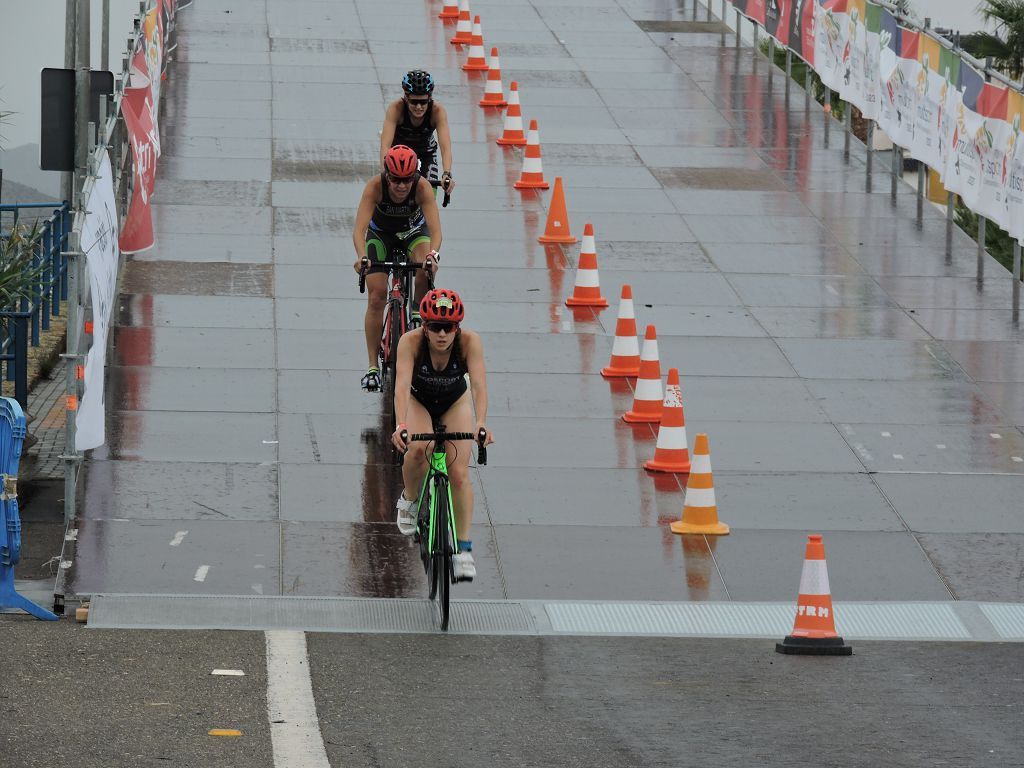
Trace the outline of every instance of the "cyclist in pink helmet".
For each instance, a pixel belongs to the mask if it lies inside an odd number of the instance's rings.
[[[479,333],[460,327],[466,310],[456,291],[436,287],[424,296],[419,306],[423,326],[403,335],[398,346],[395,392],[396,429],[391,438],[395,447],[406,453],[403,468],[404,490],[397,503],[399,532],[410,536],[416,528],[414,503],[427,470],[427,444],[420,442],[408,444],[401,438],[403,429],[410,434],[432,432],[434,423],[443,423],[447,431],[479,433],[482,428],[487,434],[486,444],[493,442],[493,435],[486,426],[488,399],[483,348]],[[472,580],[476,573],[469,533],[472,521],[474,498],[469,476],[469,461],[473,441],[457,441],[448,446],[447,462],[458,535],[458,553],[452,558],[455,575],[458,580]]]

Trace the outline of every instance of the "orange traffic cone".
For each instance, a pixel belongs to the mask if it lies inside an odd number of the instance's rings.
[[[444,0],[444,5],[442,11],[438,14],[438,18],[445,20],[458,19],[459,15],[459,8],[458,3],[453,0]]]
[[[503,135],[496,140],[499,145],[510,146],[521,146],[527,143],[526,137],[523,130],[523,124],[517,82],[513,80],[510,85],[510,94],[508,98],[508,108],[505,114]]]
[[[544,233],[537,240],[543,244],[571,244],[576,242],[576,238],[572,236],[570,231],[563,187],[562,178],[556,177]]]
[[[606,378],[618,378],[639,376],[640,358],[631,286],[627,284],[622,286],[614,341],[609,365],[601,370],[601,375]]]
[[[541,148],[539,140],[538,124],[536,120],[531,120],[529,130],[520,179],[512,185],[517,189],[546,189],[550,186],[543,178],[541,155]]]
[[[691,468],[687,439],[678,370],[672,367],[669,371],[663,404],[662,419],[658,431],[655,457],[643,464],[644,469],[654,472],[689,473]]]
[[[472,32],[470,12],[468,0],[460,0],[457,26],[455,35],[450,40],[450,44],[471,44]]]
[[[852,647],[846,644],[836,631],[823,543],[821,535],[813,534],[808,537],[797,603],[793,633],[776,645],[777,652],[785,654],[826,655],[852,655]]]
[[[505,107],[507,103],[504,97],[502,83],[499,57],[497,47],[492,47],[484,95],[478,105],[482,107]]]
[[[634,394],[633,407],[622,416],[625,421],[631,423],[657,423],[662,419],[663,397],[655,325],[647,325],[645,339],[641,351],[639,373]]]
[[[462,66],[463,71],[486,71],[488,68],[485,58],[485,54],[480,17],[478,14],[474,19],[471,40],[467,61]]]
[[[707,436],[704,432],[696,435],[692,466],[687,481],[683,512],[681,520],[672,522],[670,526],[673,533],[684,534],[724,535],[729,533],[729,526],[719,521],[715,496]]]
[[[573,295],[567,298],[566,305],[572,307],[593,307],[604,308],[608,306],[608,302],[600,293],[596,248],[594,244],[593,226],[588,222],[585,227],[576,275]],[[556,177],[556,191],[559,187],[560,177]]]

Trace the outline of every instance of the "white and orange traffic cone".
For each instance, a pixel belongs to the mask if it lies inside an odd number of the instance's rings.
[[[616,327],[616,331],[609,365],[601,369],[601,375],[606,378],[621,378],[639,376],[640,356],[637,334],[637,329],[631,287],[628,283],[622,286]]]
[[[503,92],[502,79],[498,51],[497,47],[492,46],[484,95],[478,104],[482,107],[494,107],[501,108],[507,105]]]
[[[719,521],[714,488],[707,433],[700,433],[696,436],[691,469],[688,477],[681,520],[670,523],[672,533],[685,534],[724,535],[729,533],[729,525]]]
[[[517,189],[546,189],[550,186],[544,179],[542,170],[541,151],[537,119],[530,122],[520,179],[512,185]]]
[[[545,244],[572,244],[576,242],[576,238],[571,235],[566,206],[562,177],[558,176],[555,180],[551,202],[548,212],[544,233],[538,237],[538,242]]]
[[[455,35],[450,40],[450,44],[470,44],[472,39],[472,29],[470,11],[468,0],[460,0],[458,19]]]
[[[800,584],[793,632],[776,645],[777,652],[785,654],[824,655],[852,655],[852,647],[846,644],[836,631],[822,535],[812,534],[808,537]]]
[[[444,0],[444,5],[442,11],[438,14],[438,18],[445,20],[457,20],[459,16],[459,8],[458,3],[454,0]]]
[[[474,17],[470,46],[467,60],[462,66],[462,70],[471,72],[480,71],[487,71],[488,67],[486,62],[480,15]]]
[[[508,146],[521,146],[526,145],[527,141],[523,128],[523,123],[517,82],[513,80],[510,84],[510,92],[507,103],[508,107],[504,119],[503,134],[496,141],[499,145]]]
[[[643,464],[644,469],[652,472],[687,473],[691,472],[691,463],[688,448],[685,420],[678,369],[670,368],[663,403],[662,418],[658,430],[655,457]]]
[[[622,416],[623,420],[629,423],[657,423],[662,419],[663,398],[656,332],[654,325],[647,325],[645,338],[641,351],[639,373],[634,394],[633,407]]]
[[[604,308],[608,306],[607,300],[601,295],[599,281],[596,250],[592,224],[586,223],[577,269],[573,294],[565,300],[566,305],[572,307],[589,307]],[[560,177],[556,181],[557,188]]]

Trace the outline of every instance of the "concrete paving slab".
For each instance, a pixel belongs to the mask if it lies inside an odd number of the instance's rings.
[[[487,336],[485,354],[489,373],[519,373],[556,374],[560,373],[595,374],[609,362],[613,341],[611,337],[591,332],[583,332],[571,334],[491,332]],[[544,355],[537,354],[542,350]]]
[[[966,374],[940,343],[934,342],[870,339],[782,339],[777,342],[800,376],[810,379],[883,379],[894,380],[917,379],[946,380],[965,380]]]
[[[708,433],[713,470],[717,471],[857,473],[862,471],[862,465],[853,449],[846,445],[833,424],[764,422],[755,423],[713,420],[699,416],[691,416],[687,422],[688,434]]]
[[[887,295],[873,278],[856,275],[851,276],[765,275],[732,274],[729,278],[729,282],[747,306],[755,307],[872,307],[895,308],[895,302]]]
[[[1024,343],[1009,341],[947,341],[944,345],[953,359],[976,381],[999,382],[1024,382]]]
[[[228,206],[261,207],[271,205],[270,184],[266,182],[220,182],[162,179],[159,188],[153,192],[154,207],[164,204],[203,206]]]
[[[665,360],[678,361],[680,369],[690,376],[713,376],[796,377],[796,373],[774,340],[766,338],[680,336],[659,335],[659,355]]]
[[[837,423],[944,424],[997,425],[1006,423],[1001,413],[976,384],[960,381],[876,381],[831,379],[827,380],[805,380],[806,385],[830,419]]]
[[[339,332],[333,329],[313,330],[304,329],[300,330],[278,329],[275,334],[277,341],[277,370],[304,369],[324,370],[335,369],[350,371],[359,371],[358,375],[347,380],[345,386],[356,384],[366,369],[366,351],[365,340],[356,334]]]
[[[1024,587],[1020,572],[1021,553],[1024,546],[1024,535],[1007,533],[997,534],[990,533],[976,534],[933,533],[919,535],[918,539],[937,570],[949,585],[954,597],[961,600],[975,599],[1020,602],[1024,601]]]
[[[537,378],[535,373],[496,373],[492,371],[488,377],[489,403],[488,415],[522,417],[545,417],[559,419],[612,418],[628,411],[633,404],[633,391],[627,387],[614,385],[599,375],[545,373],[545,388],[539,392],[533,389],[530,383]]]
[[[148,366],[111,366],[108,372],[108,386],[115,402],[126,410],[145,411],[199,411],[257,413],[274,413],[277,407],[275,382],[272,372],[266,369],[152,367]]]
[[[703,248],[719,270],[728,273],[826,275],[864,274],[860,264],[836,244],[758,244],[756,248],[734,243],[703,243]],[[716,195],[714,191],[702,191],[694,194]],[[770,196],[777,193],[764,193]]]
[[[278,516],[278,470],[273,466],[227,462],[96,461],[85,465],[83,478],[85,491],[83,514],[90,519],[111,520],[159,520],[164,521],[217,520],[276,520]]]
[[[691,310],[684,307],[663,305],[640,309],[643,325],[637,328],[643,334],[646,324],[655,324],[659,337],[671,336],[765,337],[765,332],[748,311],[744,308],[732,306],[722,306],[701,307]],[[602,324],[609,333],[614,333],[615,317],[609,313],[604,313],[601,318]]]
[[[281,463],[300,464],[344,464],[364,466],[367,458],[367,450],[362,438],[363,434],[376,436],[381,430],[382,397],[378,394],[361,393],[354,401],[366,403],[364,414],[281,414],[278,419],[278,428],[280,441],[278,459]],[[385,456],[378,459],[389,467],[393,461],[393,457]]]
[[[117,315],[118,323],[123,327],[153,327],[250,328],[271,328],[273,300],[261,297],[245,296],[195,296],[164,294],[142,294],[130,295],[122,294],[118,299]]]
[[[903,425],[859,423],[839,425],[840,432],[856,452],[867,469],[874,472],[948,472],[1024,474],[1024,434],[1012,427],[997,426],[943,425]]]
[[[236,181],[246,181],[250,180],[269,181],[271,177],[269,157],[265,159],[247,158],[200,158],[168,157],[161,165],[162,177],[193,180]]]
[[[275,522],[224,520],[172,520],[166,521],[82,520],[79,527],[79,539],[71,584],[76,594],[85,595],[114,590],[120,585],[130,585],[143,594],[279,594],[279,573],[280,525]],[[185,526],[188,530],[186,535],[178,536]]]
[[[700,242],[757,244],[766,243],[795,243],[828,244],[833,242],[832,238],[817,220],[811,217],[784,217],[746,216],[739,220],[730,216],[690,216],[683,217]]]
[[[1024,331],[1018,322],[1014,322],[1009,300],[1006,300],[1007,309],[989,309],[981,310],[959,309],[933,309],[925,308],[913,310],[915,319],[936,339],[947,340],[964,340],[997,341],[1024,340]]]
[[[914,537],[907,532],[831,531],[824,538],[832,599],[843,601],[892,599],[896,584],[902,597],[913,600],[947,600],[951,594]],[[806,533],[802,531],[755,531],[737,530],[722,538],[715,550],[715,560],[732,600],[781,600],[795,594],[799,587]]]
[[[265,366],[272,353],[274,334],[268,329],[220,328],[190,328],[118,327],[113,328],[114,340],[114,361],[121,365],[139,365],[180,367],[247,368],[259,368]]]
[[[670,188],[665,191],[679,213],[684,214],[715,215],[731,208],[757,215],[792,217],[806,216],[808,210],[796,195],[777,192],[709,190],[703,189],[699,190],[676,188]]]
[[[960,277],[975,276],[977,271],[976,248],[970,252],[963,249],[956,249],[952,258],[944,256],[944,249],[922,248],[894,248],[890,246],[880,246],[869,250],[859,250],[853,255],[868,274],[875,275],[939,277]],[[995,263],[991,261],[986,267],[998,274]]]
[[[978,386],[988,401],[992,403],[1002,414],[1002,423],[1012,424],[1019,427],[1024,426],[1024,385],[999,382],[993,383],[983,383]]]
[[[682,537],[673,535],[666,526],[651,528],[609,526],[495,525],[494,532],[510,599],[553,599],[612,599],[635,600],[642,594],[653,600],[728,600],[728,594],[718,572],[707,540],[703,537]],[[556,573],[549,566],[553,553],[557,553],[562,566]]]
[[[271,140],[266,138],[236,138],[225,140],[210,136],[186,137],[176,134],[168,134],[161,144],[161,157],[172,157],[212,158],[216,157],[265,159],[271,155]]]
[[[256,207],[219,205],[208,207],[197,207],[196,205],[156,204],[152,206],[154,226],[159,226],[163,232],[169,235],[178,234],[232,234],[245,231],[246,236],[265,237],[270,234],[271,210],[269,206]]]
[[[749,422],[780,421],[794,423],[824,423],[830,420],[803,382],[787,378],[693,376],[688,373],[684,360],[680,363],[671,357],[663,356],[661,364],[663,374],[667,375],[668,367],[679,367],[680,371],[683,403],[687,419],[695,424],[705,421],[733,420]]]
[[[171,127],[160,127],[164,135],[181,135],[199,137],[222,137],[226,139],[237,138],[247,139],[251,138],[268,139],[272,138],[271,120],[267,119],[244,121],[236,121],[228,117],[187,117],[181,116],[174,119]],[[203,180],[218,182],[231,181],[231,178],[211,178]],[[167,174],[162,174],[162,178],[168,178]],[[171,122],[169,118],[163,122]]]
[[[924,477],[912,474],[880,473],[875,476],[875,481],[912,531],[922,533],[1007,533],[1024,534],[1024,521],[1019,513],[1019,501],[1024,479],[1019,475],[987,475],[941,474]]]
[[[601,237],[599,263],[601,272],[615,271],[672,273],[676,272],[712,272],[714,268],[703,247],[696,243],[682,243],[655,241],[642,242],[634,240],[611,241]]]
[[[184,461],[257,463],[271,461],[275,459],[276,439],[275,418],[269,414],[245,414],[225,412],[186,412],[118,411],[116,419],[107,431],[106,458],[125,460]]]
[[[270,237],[256,235],[218,234],[190,234],[178,233],[161,237],[152,249],[132,255],[134,261],[169,261],[257,263],[266,264],[272,262]]]
[[[875,307],[868,309],[849,307],[817,308],[751,307],[749,311],[773,338],[870,339],[919,340],[925,341],[931,338],[906,312],[898,308]]]
[[[691,272],[676,274],[670,281],[656,272],[631,273],[627,264],[621,264],[622,270],[604,270],[601,264],[604,277],[601,281],[602,292],[611,306],[611,311],[606,314],[617,313],[617,299],[621,294],[622,284],[631,284],[634,298],[634,308],[638,318],[644,305],[651,304],[690,307],[712,306],[716,308],[741,306],[742,302],[724,277],[718,274]],[[574,285],[566,286],[565,296],[571,295]],[[602,255],[602,246],[597,244],[599,263]],[[616,317],[612,316],[606,319],[614,325]]]

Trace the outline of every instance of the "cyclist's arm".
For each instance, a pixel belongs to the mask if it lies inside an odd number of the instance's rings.
[[[374,208],[380,197],[380,180],[378,176],[370,180],[364,189],[356,215],[353,227],[353,243],[356,254],[355,270],[359,272],[360,260],[364,258],[366,245],[365,234],[370,222]]]
[[[391,103],[386,110],[384,121],[381,133],[380,156],[380,163],[382,169],[385,155],[392,145],[397,127],[400,107],[400,102],[395,102]]]
[[[470,381],[473,399],[477,416],[477,428],[484,427],[486,423],[488,404],[488,396],[485,364],[481,338],[477,333],[470,331],[462,331],[461,335]],[[489,429],[487,443],[494,441]]]
[[[445,108],[435,102],[433,113],[435,129],[437,135],[441,158],[442,173],[451,173],[453,161],[451,140],[447,112]]]
[[[430,234],[431,250],[440,251],[442,239],[441,224],[436,199],[432,187],[426,179],[420,178],[418,182],[417,195],[417,201],[420,206]]]
[[[414,363],[416,345],[420,343],[422,331],[414,330],[403,335],[399,341],[396,359],[394,406],[397,424],[405,424],[407,420],[410,396],[412,371]]]

